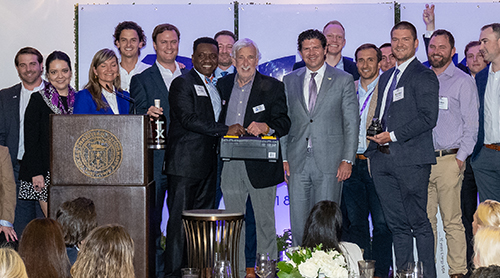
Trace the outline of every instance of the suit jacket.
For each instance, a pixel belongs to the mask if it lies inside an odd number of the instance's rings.
[[[479,122],[478,137],[472,155],[471,160],[474,161],[477,159],[484,143],[485,132],[484,125],[484,102],[485,92],[487,84],[490,64],[483,69],[483,70],[476,74],[475,78],[478,91],[479,103],[480,103],[479,110]]]
[[[87,88],[83,90],[78,92],[75,97],[74,108],[73,114],[114,114],[111,108],[102,108],[99,110],[97,110],[97,106],[91,95]],[[130,101],[129,103],[130,96],[128,92],[122,90],[121,94],[119,93],[116,94],[117,102],[118,106],[119,114],[129,114]],[[103,94],[101,96],[102,100],[104,100],[107,104],[107,101]]]
[[[182,75],[174,79],[171,85],[168,98],[170,106],[170,123],[167,140],[167,144],[165,156],[165,174],[198,179],[204,179],[216,168],[217,160],[217,147],[220,136],[227,134],[228,127],[222,123],[216,122],[209,92],[204,83],[195,70],[191,69],[188,73]],[[206,95],[202,96],[197,94],[195,86],[201,86],[205,89]]]
[[[434,164],[436,163],[432,138],[432,130],[436,125],[438,114],[439,82],[434,72],[423,65],[415,58],[408,66],[400,78],[396,88],[404,87],[404,97],[398,101],[393,101],[389,108],[387,118],[387,131],[393,131],[397,141],[389,143],[390,151],[398,164],[403,166],[407,165]],[[396,68],[392,68],[382,74],[379,81],[380,95],[377,102],[377,108],[375,112],[375,117],[378,117],[384,92],[389,80],[395,69]],[[377,144],[371,141],[365,154],[369,158],[377,151]]]
[[[350,73],[353,77],[354,81],[359,80],[360,77],[356,63],[347,58],[343,56],[342,58],[344,66],[344,71]],[[295,70],[305,66],[305,62],[303,60],[299,62],[298,62],[293,65],[293,70]]]
[[[255,75],[248,101],[246,107],[243,126],[248,127],[253,121],[258,122],[265,122],[269,127],[275,131],[275,135],[279,138],[285,136],[288,132],[290,128],[290,120],[287,114],[287,108],[284,84],[274,78],[260,74],[257,70]],[[269,162],[265,160],[245,160],[245,164],[248,176],[251,183],[254,188],[263,188],[276,185],[284,181],[284,176],[281,152],[277,162]],[[221,94],[224,105],[220,120],[225,121],[228,106],[235,80],[236,74],[231,74],[219,80],[217,85]],[[260,105],[264,105],[264,111],[254,113],[253,108]]]
[[[16,194],[16,187],[11,160],[9,153],[9,149],[4,146],[0,146],[0,220],[5,220],[11,223],[14,223],[15,210],[17,197]]]
[[[312,138],[313,153],[317,166],[323,173],[336,174],[340,163],[344,159],[354,161],[358,143],[359,127],[359,107],[352,76],[341,70],[327,65],[312,115],[308,112],[303,93],[303,85],[306,72],[305,67],[296,70],[284,77],[285,86],[288,104],[288,113],[292,123],[288,137],[282,139],[282,144],[284,159],[288,161],[291,173],[300,173],[304,167],[309,137]]]
[[[20,94],[22,86],[21,82],[9,88],[4,89],[0,91],[0,145],[7,146],[9,149],[11,160],[16,174],[16,176],[19,170],[19,166],[17,159],[19,144],[19,122],[20,124],[19,111]]]

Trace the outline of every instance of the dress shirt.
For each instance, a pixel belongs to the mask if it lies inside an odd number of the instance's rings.
[[[25,88],[23,82],[22,84],[21,82],[22,86],[20,94],[19,111],[19,117],[20,121],[19,126],[19,138],[18,153],[17,158],[18,160],[22,160],[25,151],[24,146],[24,118],[25,112],[27,107],[32,93],[37,92],[44,89],[45,87],[45,82],[42,80],[41,84],[37,87],[36,86],[33,90],[29,90]]]
[[[151,66],[140,61],[138,61],[135,66],[130,72],[130,73],[125,70],[121,65],[119,66],[120,70],[121,85],[121,89],[125,90],[125,91],[129,92],[130,84],[132,76],[143,72],[143,71]]]
[[[394,77],[394,73],[397,71],[394,71],[391,77],[388,81],[386,88],[384,88],[383,96],[380,110],[379,119],[382,119],[382,117],[384,113],[386,102],[388,92],[391,84]],[[397,82],[399,82],[400,78],[401,77],[408,66],[415,58],[415,56],[412,56],[411,58],[404,62],[400,65],[396,64],[395,68],[399,69],[399,74],[395,77],[397,78]],[[392,142],[396,142],[398,140],[397,139],[393,131],[390,131],[390,137]]]
[[[209,93],[212,106],[214,113],[216,123],[219,119],[220,114],[222,107],[222,105],[220,95],[217,89],[213,83],[214,82],[208,82],[207,84],[206,80],[205,82],[206,76],[200,73],[195,69],[195,70],[208,89],[208,93]],[[212,77],[213,79],[213,74]]]
[[[458,148],[457,159],[464,161],[472,152],[476,142],[479,122],[478,121],[478,109],[479,105],[477,89],[474,81],[471,76],[458,69],[453,63],[451,63],[442,73],[437,76],[439,81],[439,95],[440,103],[438,119],[436,126],[433,130],[433,141],[435,150],[442,150]]]
[[[362,154],[366,151],[367,147],[366,134],[366,125],[368,112],[371,100],[373,96],[373,92],[377,84],[379,77],[377,77],[373,82],[368,85],[366,90],[361,86],[361,82],[358,83],[358,89],[357,93],[359,105],[360,113],[361,114],[360,119],[360,129],[358,143],[358,148],[357,153]]]
[[[489,144],[500,143],[500,78],[500,71],[494,72],[492,70],[493,66],[489,66],[489,70],[487,84],[485,91],[484,102],[484,126],[485,136],[484,143]]]
[[[156,63],[159,69],[161,75],[167,88],[168,91],[173,80],[174,79],[179,76],[182,75],[180,68],[177,62],[175,62],[176,69],[172,74],[171,70],[165,68],[156,60],[155,64]]]
[[[342,55],[339,61],[335,67],[341,70],[345,71],[344,68],[343,57]]]
[[[231,74],[235,72],[235,68],[232,64],[228,69],[224,70],[223,70],[218,67],[216,69],[214,73],[215,79],[219,80],[218,79],[223,77],[222,74],[222,72],[227,72],[227,74]]]
[[[117,100],[116,91],[115,87],[113,87],[113,93],[108,92],[108,91],[103,88],[101,92],[102,94],[105,98],[108,103],[109,106],[112,110],[114,114],[119,114],[119,112]]]
[[[306,105],[309,103],[309,95],[310,97],[309,90],[309,85],[311,77],[311,73],[313,73],[313,71],[309,70],[306,66],[306,71],[304,79],[303,89],[304,97]],[[320,90],[323,78],[325,73],[326,67],[326,63],[324,63],[321,68],[317,70],[317,74],[314,78],[317,85],[317,95],[319,95]]]
[[[228,105],[225,124],[229,126],[236,124],[244,125],[244,121],[245,113],[250,93],[254,82],[255,74],[249,82],[241,87],[239,86],[238,79],[238,74],[236,74],[234,83]]]

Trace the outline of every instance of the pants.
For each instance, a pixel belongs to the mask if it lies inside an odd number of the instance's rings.
[[[464,177],[461,190],[461,198],[462,222],[464,226],[465,230],[467,250],[466,254],[467,262],[467,267],[470,274],[474,270],[472,258],[473,254],[473,227],[472,229],[473,216],[477,208],[478,193],[473,171],[470,162],[470,155],[466,161],[466,168],[464,173]]]
[[[479,194],[479,198],[481,202],[485,201],[486,199],[490,199],[500,201],[500,151],[489,149],[483,146],[476,160],[472,162],[472,166]]]

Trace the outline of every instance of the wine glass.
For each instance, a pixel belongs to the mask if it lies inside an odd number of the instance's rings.
[[[229,261],[223,260],[216,260],[214,266],[212,270],[212,278],[231,278],[231,269]]]
[[[271,264],[269,258],[269,254],[262,254],[258,253],[257,255],[256,266],[256,273],[259,278],[265,278],[271,274],[272,273]]]

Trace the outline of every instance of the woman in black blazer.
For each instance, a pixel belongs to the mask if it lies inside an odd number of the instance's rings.
[[[47,57],[46,64],[46,77],[50,83],[45,83],[45,88],[38,92],[32,94],[28,105],[26,109],[24,121],[24,140],[25,152],[20,167],[19,178],[21,182],[19,193],[19,199],[38,200],[46,217],[47,215],[47,198],[48,194],[47,187],[50,182],[50,151],[49,138],[50,134],[49,117],[50,114],[72,114],[75,95],[75,90],[69,85],[72,76],[71,63],[70,58],[64,52],[58,51],[54,51]]]

